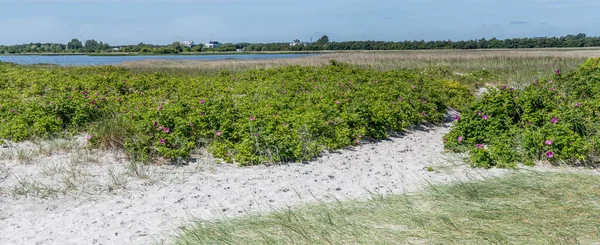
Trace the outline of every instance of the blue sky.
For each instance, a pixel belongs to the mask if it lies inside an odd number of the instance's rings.
[[[406,40],[458,40],[496,37],[501,38],[551,36],[559,36],[583,32],[592,36],[600,36],[600,1],[596,0],[255,0],[169,0],[0,0],[0,45],[36,42],[52,42],[67,43],[72,37],[82,40],[93,39],[106,42],[112,45],[146,43],[165,44],[183,40],[193,40],[197,42],[206,42],[210,39],[226,42],[287,42],[297,38],[303,41],[315,40],[326,33],[332,41],[365,40],[401,41]]]

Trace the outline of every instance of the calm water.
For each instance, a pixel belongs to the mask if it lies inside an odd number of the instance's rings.
[[[224,55],[177,55],[155,56],[97,56],[75,55],[53,56],[39,56],[35,55],[17,56],[4,56],[0,55],[0,61],[21,64],[37,64],[42,63],[51,64],[55,64],[63,66],[79,66],[102,65],[113,65],[129,61],[134,61],[150,59],[186,60],[213,60],[236,59],[262,59],[285,58],[296,58],[317,55],[315,54],[228,54]]]

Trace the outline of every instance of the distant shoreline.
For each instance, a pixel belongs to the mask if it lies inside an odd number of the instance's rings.
[[[127,53],[122,52],[108,53],[29,53],[7,54],[0,54],[0,56],[178,56],[201,55],[257,55],[280,54],[314,54],[333,53],[337,53],[340,51],[261,51],[243,52],[231,51],[229,52],[188,52],[172,54],[164,54],[142,53],[135,52]]]

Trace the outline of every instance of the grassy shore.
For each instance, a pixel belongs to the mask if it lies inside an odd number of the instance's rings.
[[[484,69],[498,76],[502,83],[519,84],[526,84],[534,80],[546,77],[554,73],[556,69],[567,71],[575,69],[588,58],[600,56],[600,49],[525,49],[521,50],[434,50],[412,51],[379,51],[339,52],[301,58],[281,59],[238,60],[200,61],[147,60],[123,63],[121,66],[140,72],[157,72],[197,75],[217,73],[224,70],[239,72],[250,70],[294,65],[305,66],[323,66],[334,60],[364,67],[372,67],[378,70],[411,69],[421,69],[434,66],[442,66],[457,74],[466,74]]]
[[[561,173],[520,172],[509,176],[473,182],[463,182],[447,186],[431,186],[426,192],[388,197],[373,196],[372,200],[326,203],[299,208],[282,210],[266,215],[253,215],[241,218],[198,223],[184,230],[176,240],[176,244],[451,244],[590,244],[600,239],[600,184],[600,175]]]

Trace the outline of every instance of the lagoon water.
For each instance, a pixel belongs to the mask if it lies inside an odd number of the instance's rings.
[[[98,56],[76,55],[53,55],[49,56],[35,55],[0,55],[0,62],[9,62],[19,64],[38,64],[42,63],[47,64],[54,64],[64,66],[82,66],[105,65],[114,65],[129,61],[135,61],[151,59],[184,60],[214,60],[237,59],[264,59],[287,58],[296,58],[317,55],[315,54],[225,54],[221,55],[164,55],[142,56]]]

